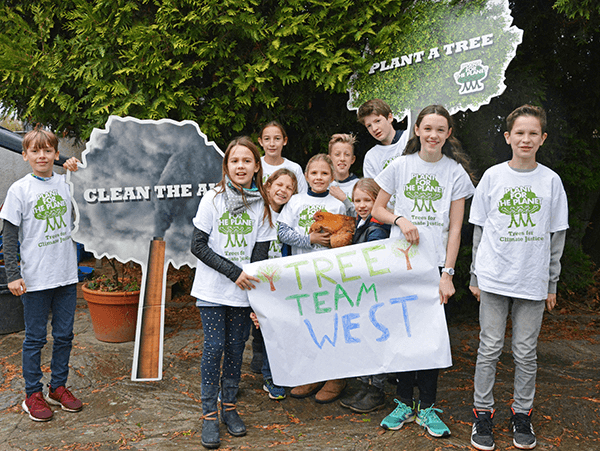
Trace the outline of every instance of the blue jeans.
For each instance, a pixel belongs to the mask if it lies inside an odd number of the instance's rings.
[[[219,385],[221,369],[221,359],[223,355],[222,379],[231,379],[239,383],[241,372],[242,358],[246,340],[249,334],[250,320],[250,307],[234,307],[217,305],[213,307],[198,307],[201,315],[204,335],[203,355],[201,361],[201,376],[203,385]]]
[[[537,342],[541,326],[545,305],[545,301],[535,301],[509,297],[481,291],[480,302],[480,342],[478,351],[474,382],[474,408],[484,410],[492,410],[494,405],[493,388],[495,381],[496,365],[503,349],[506,327],[506,322],[510,309],[512,318],[512,350],[515,366],[513,408],[516,413],[528,413],[533,406],[537,368]]]
[[[51,289],[24,293],[21,297],[24,307],[25,338],[23,344],[22,361],[26,392],[28,396],[34,393],[42,391],[41,350],[47,342],[47,326],[49,313],[52,312],[51,326],[52,326],[53,345],[51,363],[51,376],[50,385],[53,389],[62,386],[66,385],[69,370],[68,366],[72,347],[74,317],[77,298],[76,283]]]

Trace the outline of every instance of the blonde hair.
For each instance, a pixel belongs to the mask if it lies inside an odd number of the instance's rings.
[[[356,190],[359,189],[367,194],[375,201],[380,190],[380,186],[376,183],[374,179],[370,178],[362,178],[355,184],[353,188],[352,195],[354,201],[354,195]]]
[[[35,129],[27,133],[24,137],[22,143],[23,152],[26,152],[28,148],[32,147],[36,149],[40,149],[48,147],[53,147],[58,153],[58,139],[54,133],[50,131],[42,129],[41,127],[36,127]]]
[[[328,150],[329,154],[331,154],[333,146],[338,143],[349,144],[351,147],[354,154],[354,144],[356,143],[356,139],[354,135],[350,134],[343,134],[339,133],[331,136],[328,146]]]
[[[309,170],[311,164],[317,161],[323,161],[327,163],[329,165],[331,172],[332,178],[334,173],[334,169],[332,161],[328,155],[323,153],[319,153],[310,158],[306,166],[305,173],[306,174],[308,174]]]

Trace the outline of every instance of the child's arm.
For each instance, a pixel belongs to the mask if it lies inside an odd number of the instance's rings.
[[[477,277],[475,273],[475,261],[477,252],[482,236],[483,228],[480,226],[474,224],[473,238],[472,257],[472,261],[470,270],[471,276],[469,289],[476,298],[479,303],[480,299],[480,294],[481,292],[478,285]]]
[[[82,163],[75,157],[72,157],[65,161],[63,165],[64,168],[70,171],[75,172],[78,170],[78,163]]]
[[[330,245],[330,234],[327,232],[312,232],[307,236],[301,234],[283,222],[278,222],[278,236],[280,241],[285,244],[305,249],[313,249],[312,244],[318,244],[329,247]]]
[[[454,268],[460,247],[461,231],[464,213],[465,197],[451,202],[449,216],[449,223],[448,240],[446,252],[445,268]],[[441,276],[439,285],[440,303],[445,305],[451,296],[455,293],[455,288],[453,284],[453,277],[444,272]]]
[[[546,300],[546,306],[548,311],[552,310],[556,304],[557,283],[561,269],[560,259],[564,249],[566,234],[566,230],[562,230],[554,233],[551,236],[551,255],[549,271],[550,271],[548,293],[548,297]]]
[[[7,286],[13,295],[19,296],[27,292],[26,285],[21,275],[18,263],[18,239],[19,227],[5,219],[3,229],[3,245],[5,265],[8,285]]]
[[[386,207],[392,195],[381,188],[376,199],[371,213],[373,217],[381,223],[395,225],[399,226],[406,240],[412,244],[419,244],[419,235],[417,227],[409,220],[401,216],[397,216],[393,213],[389,211]]]

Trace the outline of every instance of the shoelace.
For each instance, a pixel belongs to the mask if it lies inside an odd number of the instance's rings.
[[[41,395],[37,394],[35,394],[30,397],[31,403],[31,405],[30,410],[34,410],[47,409],[48,407],[46,402]]]
[[[423,413],[423,417],[429,420],[431,419],[435,419],[436,415],[436,411],[441,413],[444,411],[443,410],[436,408],[433,407],[433,405],[423,410],[424,414]]]
[[[489,418],[485,416],[481,417],[478,417],[478,421],[476,423],[476,429],[478,434],[483,435],[492,435],[493,429],[493,424],[491,418]]]
[[[529,416],[521,413],[516,413],[513,418],[513,426],[515,432],[524,433],[531,433],[531,425],[530,421]]]

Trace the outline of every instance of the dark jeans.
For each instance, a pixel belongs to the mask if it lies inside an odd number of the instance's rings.
[[[398,381],[397,390],[397,397],[407,406],[412,407],[413,393],[413,389],[415,382],[419,390],[419,401],[423,408],[427,408],[436,402],[437,384],[439,369],[432,369],[427,370],[412,371],[397,373],[396,376]]]
[[[66,385],[69,371],[68,367],[72,346],[74,317],[77,298],[76,283],[51,289],[24,293],[21,297],[24,307],[25,337],[23,344],[22,366],[27,396],[42,391],[41,350],[47,342],[47,326],[49,313],[52,312],[51,326],[52,326],[53,345],[51,363],[51,376],[50,385],[53,389],[62,386]]]
[[[250,321],[250,307],[243,307],[217,306],[213,307],[199,307],[204,333],[204,340],[203,353],[201,361],[201,369],[202,385],[219,385],[220,377],[221,358],[223,357],[222,374],[223,379],[232,379],[239,382],[241,375],[242,358],[246,339],[249,333]]]

